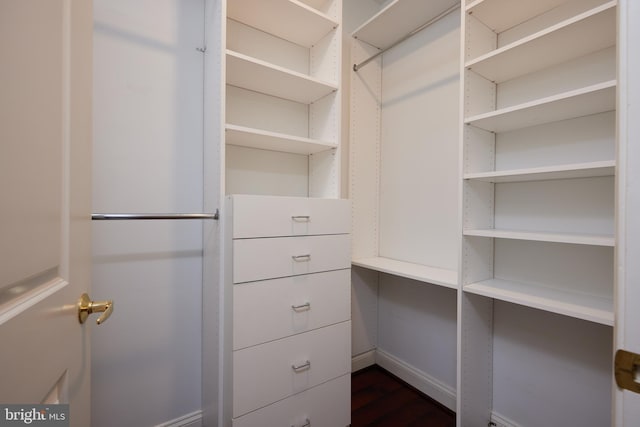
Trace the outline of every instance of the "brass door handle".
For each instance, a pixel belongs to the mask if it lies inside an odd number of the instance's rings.
[[[97,319],[96,323],[99,325],[105,322],[113,312],[114,306],[113,300],[105,301],[95,302],[90,299],[87,293],[83,293],[80,298],[77,305],[78,307],[78,319],[81,324],[85,323],[90,314],[95,313],[104,313]]]
[[[640,383],[636,381],[636,375],[637,371],[640,367],[640,354],[633,353],[622,349],[616,351],[614,362],[615,379],[618,387],[637,393],[640,393]]]

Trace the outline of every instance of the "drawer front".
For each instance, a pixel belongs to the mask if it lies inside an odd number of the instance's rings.
[[[350,235],[329,235],[327,236],[311,236],[233,240],[233,282],[238,283],[326,271],[331,270],[350,268]]]
[[[350,269],[341,270],[240,284],[233,286],[234,299],[233,304],[233,346],[234,350],[274,340],[337,323],[350,320]]]
[[[276,403],[233,420],[232,427],[262,427],[266,426],[301,427],[308,423],[313,427],[347,427],[350,423],[351,412],[350,403],[350,394],[351,382],[350,375],[345,375],[301,393],[292,396]]]
[[[294,197],[276,197],[243,195],[231,196],[233,207],[233,238],[246,238],[330,234],[350,234],[351,220],[350,201],[342,199],[321,199]]]
[[[260,345],[233,352],[233,417],[235,418],[330,380],[346,374],[350,372],[350,339],[351,321],[345,322]]]

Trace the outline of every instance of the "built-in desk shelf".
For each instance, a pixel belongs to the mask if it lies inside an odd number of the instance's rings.
[[[605,4],[509,44],[466,62],[465,66],[469,69],[496,83],[500,83],[514,78],[559,64],[615,45],[616,39],[616,0]]]
[[[504,301],[510,302],[602,324],[612,326],[614,321],[613,298],[597,296],[566,290],[531,284],[498,279],[491,279],[464,286],[464,291]]]
[[[427,266],[381,257],[374,257],[370,258],[356,259],[352,260],[352,265],[358,266],[377,271],[428,283],[453,289],[457,289],[458,285],[458,276],[457,271]]]
[[[612,80],[524,103],[465,118],[465,123],[492,132],[504,132],[517,129],[590,115],[614,110],[616,99],[616,80]]]
[[[617,137],[619,55],[625,47],[618,44],[619,17],[624,15],[616,0],[463,0],[461,84],[460,229],[460,288],[458,293],[457,414],[460,425],[472,425],[482,420],[483,425],[609,425],[612,399],[611,344],[615,339],[616,252],[618,243],[616,197],[618,180]],[[584,367],[577,376],[565,376],[567,365]],[[543,414],[533,410],[532,401],[550,403]],[[574,410],[567,412],[567,401]]]

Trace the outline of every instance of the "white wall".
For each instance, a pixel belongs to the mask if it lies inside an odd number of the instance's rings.
[[[495,300],[493,316],[493,411],[506,419],[518,420],[521,425],[603,426],[610,425],[611,413],[611,367],[612,329],[606,326]],[[548,390],[552,383],[553,391]]]
[[[379,298],[377,363],[451,409],[455,410],[457,332],[456,311],[457,297],[456,290],[380,273]]]
[[[203,0],[94,0],[94,117],[93,212],[202,212],[202,139],[203,55],[195,49],[203,44]],[[198,221],[100,221],[93,224],[93,299],[114,299],[114,314],[105,324],[93,328],[92,345],[92,427],[157,425],[199,411],[201,403],[201,303],[202,281],[202,224]]]
[[[454,12],[385,53],[382,62],[381,141],[379,229],[379,256],[456,271],[458,264],[458,168],[459,112],[459,70],[460,16]]]

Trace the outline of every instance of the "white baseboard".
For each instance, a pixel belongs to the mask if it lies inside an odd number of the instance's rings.
[[[375,355],[377,351],[372,350],[352,357],[352,372],[355,372],[359,370],[363,369],[376,363]]]
[[[202,411],[195,411],[191,413],[169,421],[161,424],[156,425],[155,427],[202,427]]]
[[[520,427],[520,425],[509,419],[498,413],[494,412],[492,412],[491,417],[491,421],[495,425],[491,427]]]
[[[381,350],[373,350],[352,357],[352,367],[353,373],[376,363],[382,367],[453,411],[456,411],[456,392],[452,388],[405,362]],[[156,427],[202,427],[202,411],[196,411],[175,419],[155,426]],[[520,425],[498,413],[492,411],[491,420],[496,427],[521,427]]]
[[[456,411],[456,393],[454,389],[420,370],[393,356],[379,349],[375,351],[375,357],[376,363],[409,384],[453,411]]]

